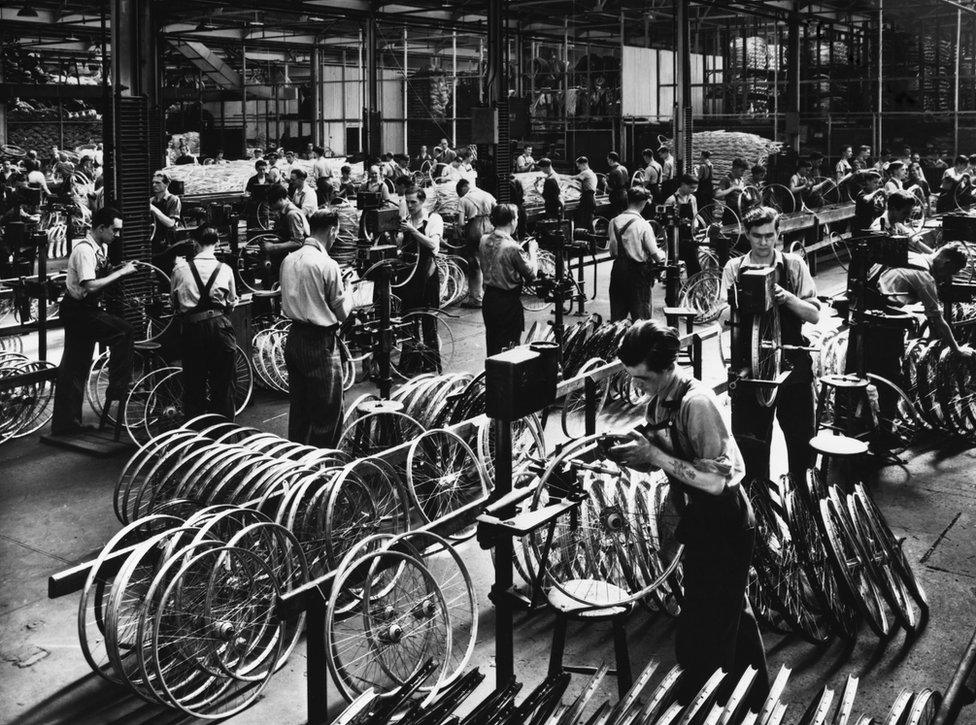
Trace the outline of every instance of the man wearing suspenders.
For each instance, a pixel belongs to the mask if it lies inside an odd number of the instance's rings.
[[[683,546],[683,596],[675,636],[676,660],[683,670],[678,697],[686,705],[719,667],[728,674],[723,700],[748,666],[758,669],[747,702],[757,712],[769,690],[763,642],[746,594],[755,538],[755,518],[749,498],[741,485],[745,471],[744,460],[709,388],[675,365],[680,343],[676,331],[650,319],[632,325],[623,336],[617,354],[636,385],[649,395],[645,424],[627,435],[608,451],[611,458],[636,471],[663,470],[670,483],[668,497],[679,513],[675,537]]]
[[[237,300],[234,276],[229,266],[218,261],[214,255],[219,233],[213,227],[205,227],[199,235],[200,250],[192,260],[177,258],[172,280],[172,295],[175,309],[182,324],[181,334],[184,396],[184,414],[188,420],[207,412],[219,414],[233,421],[236,409],[235,371],[236,339],[232,324],[227,314],[235,305]]]
[[[784,365],[792,370],[778,389],[775,405],[767,408],[759,403],[751,387],[739,386],[731,396],[732,429],[743,455],[749,480],[767,480],[769,476],[770,448],[774,411],[786,441],[789,472],[794,478],[803,477],[812,464],[813,457],[809,442],[815,433],[815,402],[814,383],[810,353],[802,350],[790,350],[783,353]],[[814,282],[806,263],[795,255],[781,252],[775,248],[779,235],[779,213],[768,207],[757,207],[744,216],[743,224],[751,249],[746,255],[729,260],[724,267],[721,284],[721,299],[728,300],[730,291],[737,290],[741,273],[750,268],[774,267],[777,271],[774,300],[779,309],[782,344],[802,346],[808,344],[802,334],[803,322],[815,324],[819,321],[819,303]]]
[[[623,320],[629,315],[634,320],[651,318],[652,265],[656,262],[661,263],[667,260],[665,254],[658,248],[653,230],[648,221],[642,217],[641,212],[648,199],[648,191],[641,187],[630,187],[627,191],[628,208],[611,221],[609,232],[610,254],[614,259],[611,271],[609,290],[611,321]]]

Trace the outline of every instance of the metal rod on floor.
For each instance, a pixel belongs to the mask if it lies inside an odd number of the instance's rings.
[[[510,592],[513,585],[513,557],[514,547],[512,535],[500,535],[495,545],[494,568],[494,581],[491,598],[495,608],[495,637],[496,687],[501,687],[514,677],[514,606]],[[512,492],[512,433],[510,421],[495,420],[495,458],[494,462],[495,478],[494,496],[499,499]],[[514,507],[508,507],[496,515],[503,520],[514,514]]]
[[[933,725],[951,725],[956,722],[959,710],[962,705],[972,701],[972,692],[967,692],[966,683],[976,666],[976,630],[968,645],[948,687],[944,698]]]

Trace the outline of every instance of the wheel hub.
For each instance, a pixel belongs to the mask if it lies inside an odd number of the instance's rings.
[[[400,642],[404,634],[401,626],[396,624],[391,624],[379,633],[379,637],[380,641],[387,644],[396,644]]]

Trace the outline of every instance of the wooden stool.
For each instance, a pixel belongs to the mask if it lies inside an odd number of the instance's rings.
[[[821,386],[817,401],[816,430],[828,429],[849,437],[858,438],[870,434],[875,426],[867,391],[870,381],[853,374],[825,375],[820,378]],[[831,394],[833,394],[833,419],[824,425],[822,416],[827,407]],[[862,411],[860,415],[856,414],[858,410]]]
[[[594,674],[598,668],[589,666],[563,664],[567,627],[570,619],[589,623],[610,621],[612,627],[616,668],[608,672],[617,676],[618,690],[621,699],[632,686],[633,679],[625,626],[626,620],[632,610],[631,603],[613,604],[628,599],[627,592],[611,584],[595,580],[572,580],[562,584],[562,590],[554,588],[549,592],[548,600],[556,615],[549,666],[549,675],[563,671],[582,674]],[[589,602],[604,601],[606,606],[586,605],[566,592]]]
[[[693,309],[681,307],[670,307],[666,306],[663,309],[667,325],[673,327],[680,332],[680,322],[683,318],[685,325],[685,331],[687,335],[693,333],[694,322],[697,312]]]
[[[842,473],[843,491],[850,492],[854,489],[850,481],[859,480],[854,473],[855,466],[859,459],[868,452],[868,444],[864,441],[840,434],[833,434],[822,431],[811,439],[809,445],[821,458],[819,468],[822,482],[826,485],[830,483],[828,476],[831,461],[836,461]]]

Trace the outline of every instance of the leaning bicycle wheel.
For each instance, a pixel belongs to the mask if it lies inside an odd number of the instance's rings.
[[[155,416],[151,409],[152,401],[152,394],[157,384],[171,375],[181,374],[181,369],[176,367],[165,367],[150,372],[137,381],[131,390],[125,402],[123,417],[123,422],[130,438],[137,446],[145,443],[152,437],[146,428],[146,418],[147,412]]]
[[[586,399],[584,388],[579,389],[566,395],[562,402],[561,419],[561,426],[564,433],[568,438],[579,438],[586,434]],[[594,421],[598,417],[605,406],[609,391],[609,379],[605,377],[594,385]],[[597,356],[586,361],[575,375],[582,375],[607,365],[606,361]]]

